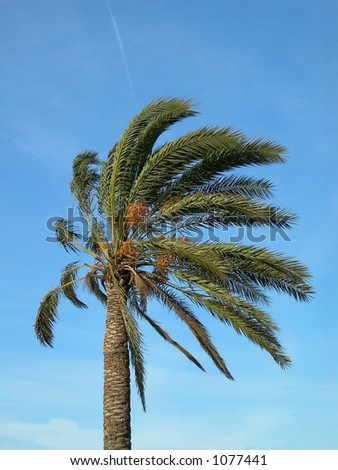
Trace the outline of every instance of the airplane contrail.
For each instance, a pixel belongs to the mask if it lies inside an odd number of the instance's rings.
[[[24,150],[26,152],[36,157],[41,160],[45,163],[60,171],[60,168],[53,162],[49,160],[45,157],[37,153],[15,138],[11,136],[4,132],[4,131],[0,130],[0,135],[1,135],[9,141],[13,143]]]
[[[130,90],[136,102],[136,95],[135,90],[132,79],[126,55],[121,37],[115,17],[111,8],[111,6],[109,0],[106,0],[106,4],[111,20],[113,28],[117,41],[120,52],[125,70]]]

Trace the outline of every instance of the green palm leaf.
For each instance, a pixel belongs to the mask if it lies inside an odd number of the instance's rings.
[[[247,225],[245,226],[260,225],[275,226],[283,228],[290,228],[292,223],[296,220],[295,216],[286,212],[286,211],[272,206],[260,204],[249,199],[233,195],[229,196],[225,196],[217,194],[209,194],[197,193],[186,197],[166,208],[160,212],[160,216],[166,219],[172,220],[179,217],[179,218],[196,214],[207,214],[208,220],[218,222],[221,226],[236,225]]]
[[[147,281],[151,287],[154,297],[156,298],[168,308],[174,312],[188,327],[198,341],[200,345],[209,356],[217,367],[228,379],[233,380],[233,378],[224,361],[212,343],[206,329],[193,313],[186,305],[184,301],[176,296],[174,292],[167,287],[153,280],[148,275]]]
[[[220,320],[232,326],[236,332],[247,337],[251,341],[256,344],[269,353],[278,364],[283,368],[289,367],[291,363],[290,359],[284,352],[274,332],[279,329],[277,326],[266,313],[242,302],[238,302],[234,297],[222,295],[207,296],[190,289],[185,289],[179,286],[171,284],[173,288],[179,291],[189,298],[200,307],[205,309]],[[204,288],[205,292],[209,290]]]
[[[55,225],[55,229],[56,237],[58,241],[64,248],[68,253],[73,252],[78,252],[77,240],[79,240],[80,236],[75,230],[72,223],[66,219],[60,218]]]
[[[289,295],[293,297],[297,300],[306,301],[310,300],[314,292],[313,288],[309,283],[311,276],[308,269],[300,262],[290,257],[286,257],[262,247],[244,246],[226,243],[222,244],[216,243],[211,246],[212,251],[218,253],[221,259],[233,265],[251,281],[264,287],[271,288]]]
[[[198,266],[206,272],[213,276],[221,277],[229,271],[225,263],[220,258],[217,253],[213,253],[208,244],[195,244],[183,239],[167,238],[163,236],[155,237],[135,242],[135,245],[141,249],[145,257],[150,257],[155,254],[155,256],[164,252],[166,253],[170,253],[175,256],[179,263],[191,263],[196,266]]]
[[[227,171],[246,166],[257,165],[265,165],[285,162],[283,155],[287,151],[284,147],[269,141],[258,139],[250,141],[243,134],[226,129],[229,135],[230,144],[217,153],[207,152],[201,161],[190,167],[170,186],[166,192],[165,199],[175,196],[179,196],[186,193],[199,186],[206,184]]]
[[[78,298],[76,294],[76,288],[77,274],[80,267],[76,261],[67,265],[64,269],[62,273],[61,280],[61,285],[62,291],[66,298],[72,302],[76,307],[81,308],[87,308],[87,305],[80,300]]]
[[[224,176],[193,189],[192,192],[211,194],[237,195],[246,198],[257,198],[262,199],[271,197],[273,194],[272,190],[273,186],[271,182],[266,179],[258,179],[250,177],[231,175],[229,176]]]
[[[107,297],[100,287],[98,277],[96,272],[90,271],[85,277],[84,282],[84,286],[88,291],[90,293],[94,295],[103,305],[107,305]]]
[[[114,209],[112,205],[113,199],[110,195],[110,188],[112,177],[114,163],[115,157],[115,153],[117,144],[115,144],[109,152],[108,156],[106,161],[102,162],[102,168],[100,180],[100,185],[98,191],[99,212],[105,217],[112,217]]]
[[[206,154],[217,155],[225,150],[231,143],[233,136],[229,136],[229,129],[208,128],[206,127],[194,132],[192,132],[165,145],[151,155],[144,166],[131,191],[130,201],[137,197],[149,203],[156,201],[159,191],[183,170],[192,163],[202,159]]]
[[[188,351],[178,343],[170,337],[170,335],[153,319],[147,314],[145,309],[140,303],[137,299],[137,295],[135,294],[129,298],[132,308],[137,312],[140,317],[145,319],[163,339],[171,344],[179,350],[183,354],[201,370],[206,371],[203,367],[195,357]]]
[[[91,211],[93,200],[100,178],[98,170],[100,163],[96,152],[88,151],[80,153],[74,160],[73,165],[73,178],[71,184],[71,191],[75,198],[77,199],[79,207],[85,214]]]
[[[111,210],[115,211],[117,207],[125,211],[128,200],[128,196],[134,182],[136,176],[142,169],[145,164],[148,155],[159,135],[172,124],[186,117],[196,114],[191,108],[191,102],[174,99],[168,100],[161,99],[151,103],[147,106],[133,119],[115,147],[113,164],[110,183],[109,196],[111,201],[110,206]]]
[[[56,288],[49,291],[43,298],[38,309],[35,324],[35,333],[37,338],[42,345],[52,347],[53,339],[53,328],[58,316],[57,309],[59,301],[60,293],[60,289]]]

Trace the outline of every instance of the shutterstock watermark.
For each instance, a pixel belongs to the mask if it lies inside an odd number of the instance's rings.
[[[218,213],[210,213],[199,218],[193,215],[182,220],[178,217],[170,221],[158,216],[154,217],[142,216],[132,228],[134,233],[147,233],[149,237],[162,235],[173,238],[184,238],[188,241],[196,243],[208,240],[212,242],[224,242],[237,243],[248,241],[252,243],[273,242],[281,241],[288,242],[293,241],[287,232],[288,228],[283,227],[283,218],[276,219],[276,215],[272,213],[271,218],[267,217],[259,222],[243,216],[224,216],[220,218]],[[67,208],[66,217],[58,216],[53,216],[47,219],[46,226],[48,233],[44,240],[49,243],[57,243],[56,231],[57,223],[61,220],[66,220],[69,227],[73,227],[80,239],[85,240],[90,236],[92,227],[97,226],[98,222],[94,220],[89,221],[74,210],[74,207]],[[109,218],[100,218],[99,225],[99,231],[103,239],[111,240],[111,224]],[[198,220],[200,226],[195,226]]]

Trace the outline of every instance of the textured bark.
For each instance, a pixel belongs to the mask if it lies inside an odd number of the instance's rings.
[[[130,393],[130,373],[129,354],[127,336],[124,322],[121,311],[117,294],[112,284],[106,283],[107,299],[107,309],[106,328],[104,342],[104,441],[104,449],[117,450],[126,450],[131,449],[131,434]]]

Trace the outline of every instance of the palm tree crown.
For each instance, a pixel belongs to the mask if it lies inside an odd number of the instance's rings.
[[[67,251],[92,256],[91,262],[73,262],[67,265],[62,273],[60,286],[47,293],[39,307],[35,327],[37,338],[44,345],[52,346],[54,325],[59,300],[63,295],[79,308],[87,307],[77,296],[76,286],[80,283],[103,303],[107,302],[107,284],[113,287],[118,299],[139,394],[145,407],[143,343],[138,320],[145,320],[167,341],[177,348],[199,368],[204,369],[197,359],[173,339],[147,311],[149,298],[156,298],[185,323],[217,367],[227,378],[232,379],[231,373],[193,309],[194,303],[268,352],[283,369],[291,364],[278,339],[278,326],[264,309],[269,303],[266,291],[270,289],[285,293],[300,301],[309,300],[312,292],[309,271],[298,261],[261,247],[239,244],[197,240],[191,235],[194,230],[246,226],[290,228],[296,216],[265,202],[272,194],[272,185],[268,180],[236,175],[230,172],[242,167],[284,162],[285,148],[262,139],[251,140],[241,133],[230,128],[204,127],[160,146],[155,146],[158,139],[170,126],[186,118],[197,114],[191,102],[178,99],[160,99],[149,104],[132,120],[120,139],[109,153],[106,161],[101,162],[95,152],[85,151],[74,159],[71,190],[82,216],[88,224],[88,233],[79,234],[69,220],[61,219],[56,224],[56,237]]]

